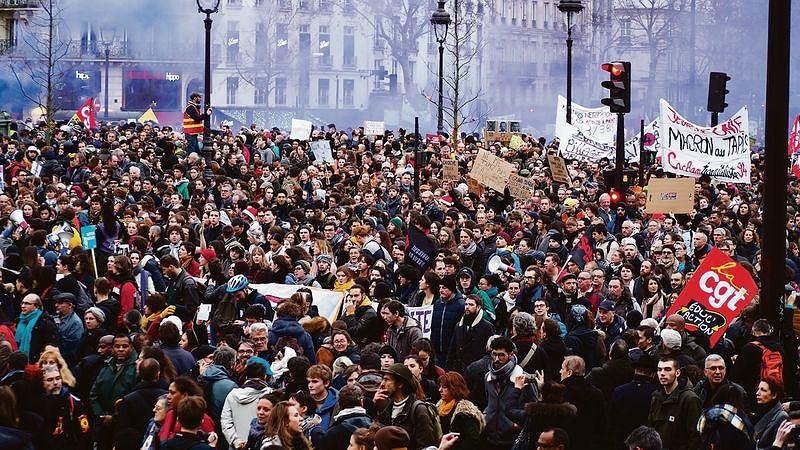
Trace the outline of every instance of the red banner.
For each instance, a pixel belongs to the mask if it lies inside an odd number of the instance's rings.
[[[94,105],[94,98],[89,98],[78,110],[76,113],[77,117],[84,125],[88,129],[92,129],[97,128],[96,118],[95,114]]]
[[[711,346],[715,345],[730,324],[746,306],[750,304],[758,292],[757,286],[747,270],[724,253],[716,248],[712,248],[669,310],[668,315],[677,314],[684,317],[687,330],[692,331],[696,330],[708,336]]]
[[[788,153],[791,163],[791,173],[800,179],[800,159],[798,153],[800,150],[800,115],[798,115],[795,120],[789,135],[788,146]]]

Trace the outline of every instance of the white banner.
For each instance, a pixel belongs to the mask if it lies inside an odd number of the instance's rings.
[[[430,338],[432,325],[433,305],[428,306],[414,307],[406,307],[407,314],[418,322],[423,332],[423,337]]]
[[[312,304],[317,306],[320,316],[325,318],[331,323],[337,319],[345,293],[336,291],[311,287],[311,289],[313,299]],[[289,298],[299,289],[306,286],[298,285],[291,285],[272,283],[267,284],[252,284],[249,286],[267,297],[275,308],[279,302],[275,300],[284,300]]]
[[[385,131],[385,122],[381,121],[364,121],[364,132],[365,136],[371,136],[373,135],[378,136],[382,136]]]
[[[663,133],[661,144],[663,148],[662,161],[664,171],[680,175],[698,178],[703,174],[724,182],[741,183],[750,183],[751,159],[748,112],[747,107],[743,107],[728,120],[714,127],[705,127],[694,124],[684,118],[662,98],[661,101],[661,129]]]
[[[616,115],[610,112],[607,107],[593,108],[587,108],[572,102],[572,120],[571,124],[583,133],[583,135],[593,141],[610,146],[615,146],[616,126]],[[561,133],[568,133],[571,131],[563,125],[568,125],[566,121],[566,107],[567,101],[564,97],[559,95],[558,99],[556,123],[556,137],[563,141]]]
[[[297,119],[292,119],[291,126],[291,132],[290,139],[307,140],[310,136],[312,128],[312,124],[310,121]]]
[[[318,140],[310,143],[310,147],[315,157],[316,161],[320,161],[326,163],[333,163],[334,159],[332,154],[332,150],[329,141],[325,140]]]
[[[574,126],[565,122],[561,125],[563,134],[559,137],[559,151],[562,158],[569,159],[574,159],[586,162],[596,162],[603,158],[607,158],[615,161],[616,151],[614,147],[595,141],[585,135],[578,129]]]
[[[657,119],[644,127],[644,147],[645,151],[655,151],[658,158],[661,154],[660,125],[660,120]],[[625,153],[626,161],[634,163],[638,163],[640,159],[640,134],[638,131],[632,139],[628,140],[625,144]]]

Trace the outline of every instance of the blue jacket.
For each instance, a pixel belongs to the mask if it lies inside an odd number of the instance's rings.
[[[194,368],[196,364],[196,361],[192,355],[187,351],[179,347],[169,347],[161,345],[162,351],[171,361],[175,367],[178,375],[189,374]]]
[[[319,427],[323,432],[329,429],[332,419],[335,406],[336,407],[338,399],[338,391],[332,388],[328,388],[328,395],[322,405],[316,409],[316,414],[320,416],[321,420]]]
[[[199,377],[199,381],[205,392],[206,398],[209,402],[209,413],[211,417],[220,417],[227,395],[238,386],[231,378],[227,370],[222,366],[211,364],[206,369],[205,373]]]
[[[309,333],[305,331],[296,319],[283,315],[279,315],[269,331],[269,337],[268,344],[270,348],[274,347],[280,338],[285,337],[294,337],[303,351],[303,356],[309,359],[311,365],[316,364],[316,357],[312,339]]]
[[[446,358],[455,328],[464,313],[465,300],[460,292],[455,292],[452,298],[448,301],[438,298],[433,306],[431,337],[436,353],[438,366],[443,367],[446,365]]]
[[[59,335],[59,349],[64,359],[70,362],[74,362],[77,358],[77,354],[84,336],[84,329],[82,321],[74,311],[65,318],[60,318],[60,322],[58,327]]]

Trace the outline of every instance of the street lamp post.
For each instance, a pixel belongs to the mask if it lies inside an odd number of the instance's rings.
[[[204,105],[203,112],[207,111],[210,107],[211,81],[211,33],[212,23],[211,14],[218,12],[219,8],[220,0],[196,0],[198,8],[198,12],[205,15],[204,23],[205,29],[204,90]],[[203,138],[203,147],[202,151],[205,163],[204,176],[207,180],[212,177],[211,162],[213,152],[210,134],[210,117],[206,117],[204,121]]]
[[[572,98],[572,47],[573,43],[572,36],[572,31],[575,21],[575,15],[581,12],[584,8],[580,0],[560,0],[558,8],[561,12],[565,14],[567,29],[567,37],[566,41],[567,47],[567,63],[566,114],[567,123],[571,124]]]
[[[437,134],[442,135],[444,131],[443,124],[443,60],[444,44],[451,21],[450,14],[444,9],[445,0],[439,0],[437,9],[432,15],[430,21],[433,26],[436,39],[439,45],[439,61],[438,84],[437,123]]]
[[[104,111],[103,118],[107,121],[109,117],[109,82],[110,60],[110,48],[115,38],[115,31],[114,27],[108,26],[102,26],[100,29],[100,39],[104,47],[105,72],[104,77]]]

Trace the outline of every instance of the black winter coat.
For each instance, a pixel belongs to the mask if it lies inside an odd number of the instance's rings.
[[[319,448],[334,450],[344,450],[348,449],[350,436],[358,428],[368,428],[372,423],[372,419],[364,412],[355,412],[342,416],[338,416],[332,422],[330,427],[321,438]]]
[[[544,377],[545,381],[560,381],[560,370],[565,356],[567,352],[567,348],[562,338],[558,336],[554,337],[548,337],[539,344],[533,357],[533,368],[536,372],[540,370],[544,371]]]
[[[631,360],[627,356],[610,360],[603,364],[603,366],[592,369],[587,378],[593,385],[602,391],[607,401],[610,400],[614,389],[632,380],[633,379],[634,371],[631,364]]]
[[[527,417],[523,430],[511,450],[521,450],[525,449],[536,448],[536,441],[543,430],[552,427],[560,428],[566,431],[571,437],[576,435],[577,431],[575,428],[577,417],[577,408],[570,403],[529,403],[525,406],[525,410]]]
[[[762,350],[755,344],[759,342],[768,349],[782,352],[781,346],[774,339],[767,336],[761,336],[754,341],[746,344],[741,348],[739,353],[730,373],[730,380],[736,382],[745,389],[745,392],[755,392],[760,378],[761,370]]]
[[[153,408],[158,398],[167,393],[158,382],[146,382],[142,381],[137,384],[130,393],[124,396],[119,406],[117,407],[115,420],[116,424],[116,432],[121,433],[126,432],[137,431],[140,441],[143,437],[151,417]]]
[[[573,375],[561,381],[566,387],[564,400],[576,406],[577,408],[576,428],[582,432],[575,434],[572,443],[573,448],[588,450],[605,450],[609,448],[608,425],[604,399],[601,391],[589,383],[584,377]]]
[[[466,315],[460,320],[454,330],[447,358],[447,370],[463,373],[469,364],[480,359],[484,355],[486,343],[491,336],[495,334],[495,329],[493,325],[483,318],[482,314],[478,313],[470,323],[465,323]]]
[[[658,388],[651,378],[635,375],[633,381],[622,385],[613,390],[609,409],[610,429],[613,433],[614,449],[628,449],[624,442],[628,435],[636,428],[643,425],[647,425],[648,417],[652,395]]]

